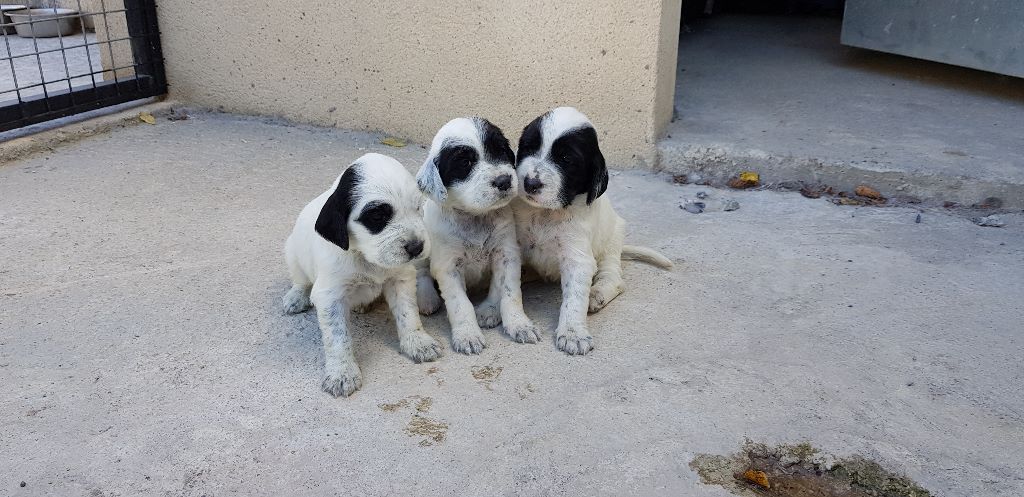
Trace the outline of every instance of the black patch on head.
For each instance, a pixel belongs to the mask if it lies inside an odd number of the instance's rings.
[[[374,201],[366,205],[357,219],[358,222],[364,225],[371,234],[378,234],[384,229],[393,216],[393,209],[391,205],[383,202],[378,202]]]
[[[587,126],[572,130],[562,135],[553,142],[550,152],[550,159],[559,169],[562,181],[559,197],[564,207],[568,206],[577,195],[586,193],[588,206],[607,190],[608,176],[604,158],[599,148],[597,134],[593,127]]]
[[[362,179],[358,169],[360,164],[354,163],[343,173],[336,189],[329,197],[322,208],[315,224],[315,231],[327,240],[345,250],[349,249],[349,239],[347,225],[348,219],[357,200],[356,193],[356,188]]]
[[[542,144],[541,129],[543,121],[548,114],[546,113],[536,118],[524,128],[520,137],[517,153],[517,164],[527,157],[534,155],[538,153]]]
[[[482,141],[484,148],[484,155],[488,162],[499,164],[515,164],[515,156],[507,139],[499,128],[486,119],[478,118],[478,125],[481,129]]]
[[[473,169],[479,160],[479,155],[476,149],[467,145],[455,144],[449,145],[445,144],[434,160],[436,166],[443,185],[448,188],[453,184],[464,180],[469,177]]]

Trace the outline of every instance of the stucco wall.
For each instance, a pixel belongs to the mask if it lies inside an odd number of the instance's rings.
[[[453,116],[476,114],[487,117],[503,128],[514,143],[530,119],[556,105],[574,105],[589,115],[598,128],[606,155],[618,167],[653,166],[656,154],[654,143],[671,113],[680,0],[571,0],[555,2],[518,1],[445,3],[428,0],[397,2],[279,2],[236,0],[158,0],[164,54],[172,97],[234,112],[274,115],[321,125],[378,130],[428,143],[436,129]]]

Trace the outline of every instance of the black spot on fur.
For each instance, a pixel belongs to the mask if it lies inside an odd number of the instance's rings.
[[[435,164],[442,182],[445,187],[449,187],[453,184],[464,180],[469,177],[473,169],[479,160],[479,154],[473,147],[459,144],[443,146],[435,159]]]
[[[484,147],[484,155],[488,162],[499,164],[515,164],[515,156],[507,139],[499,128],[486,119],[481,118],[477,118],[477,123],[481,133],[482,142]]]
[[[391,205],[383,202],[372,202],[365,206],[357,220],[366,227],[369,232],[373,234],[378,234],[384,229],[393,216],[393,209]]]
[[[562,181],[559,197],[564,207],[569,205],[577,195],[586,194],[588,206],[607,190],[608,176],[604,159],[599,147],[597,135],[593,127],[587,126],[567,132],[558,138],[552,143],[549,159],[559,168]]]
[[[547,115],[547,113],[536,118],[524,128],[520,138],[517,153],[517,164],[527,157],[535,155],[538,153],[542,144],[541,129],[542,124]]]
[[[357,201],[356,194],[356,188],[362,180],[359,170],[360,164],[354,162],[342,175],[337,187],[324,204],[315,224],[315,231],[327,240],[345,250],[349,249],[349,239],[347,225],[352,209]]]

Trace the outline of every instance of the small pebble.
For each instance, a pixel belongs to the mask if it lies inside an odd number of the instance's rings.
[[[23,488],[26,487],[27,483],[25,481],[21,481],[19,485],[19,486]]]
[[[688,212],[695,214],[699,214],[704,211],[705,205],[703,202],[690,202],[681,207]]]
[[[915,221],[916,224],[920,224],[922,220],[922,217],[920,213],[919,212],[916,216]]]
[[[707,192],[701,191],[695,194],[698,199],[706,199],[708,196]]]
[[[736,200],[731,199],[723,200],[723,211],[734,211],[739,209],[740,205]]]
[[[977,218],[973,218],[972,221],[976,224],[980,226],[987,227],[1002,227],[1006,224],[999,216],[995,215],[988,216]]]

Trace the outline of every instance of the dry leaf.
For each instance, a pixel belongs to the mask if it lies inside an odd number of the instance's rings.
[[[855,194],[861,196],[873,199],[879,200],[883,198],[881,194],[876,190],[868,186],[864,185],[860,185],[855,188]]]
[[[759,186],[759,177],[758,173],[749,171],[742,171],[739,175],[731,179],[728,184],[731,188],[740,189],[744,189]]]
[[[140,120],[151,125],[155,125],[156,121],[155,117],[151,114],[147,112],[140,112],[139,117]]]
[[[750,482],[758,485],[765,489],[771,489],[770,484],[766,473],[758,470],[748,469],[743,474],[743,478]]]
[[[392,137],[388,137],[381,140],[382,144],[393,147],[398,147],[398,148],[406,146],[406,142],[400,139]]]

